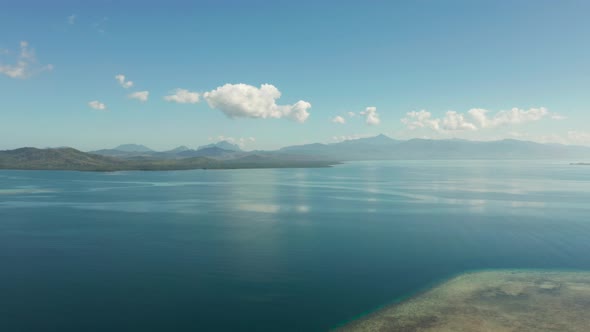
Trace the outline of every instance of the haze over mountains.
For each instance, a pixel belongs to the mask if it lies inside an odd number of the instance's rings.
[[[431,159],[555,159],[590,158],[590,147],[570,146],[555,144],[544,144],[527,141],[508,139],[496,141],[474,141],[455,139],[442,140],[424,139],[396,140],[384,135],[379,135],[374,137],[356,139],[330,144],[313,144],[285,147],[278,151],[306,155],[324,156],[328,159],[335,158],[340,161],[365,160],[389,160],[412,159],[426,160]]]
[[[127,144],[111,149],[92,151],[91,153],[102,155],[123,157],[127,158],[150,157],[173,159],[200,156],[226,158],[256,154],[293,155],[317,159],[347,161],[360,160],[438,159],[555,159],[590,158],[590,147],[560,145],[562,144],[547,144],[509,139],[494,141],[474,141],[455,139],[442,140],[424,139],[396,140],[382,134],[377,136],[327,144],[317,143],[302,145],[289,146],[273,151],[257,151],[245,152],[238,145],[223,141],[198,147],[194,149],[183,146],[167,151],[158,152],[141,145]]]
[[[145,146],[136,144],[126,144],[110,149],[97,150],[86,153],[70,148],[46,149],[24,148],[0,152],[0,168],[9,169],[66,169],[89,170],[160,170],[206,168],[257,168],[280,167],[323,167],[346,161],[378,160],[479,159],[499,160],[506,159],[519,159],[523,160],[550,159],[578,162],[590,161],[590,147],[547,144],[507,139],[498,141],[439,140],[423,139],[396,140],[384,135],[379,135],[374,137],[363,138],[328,144],[319,143],[286,147],[273,151],[243,151],[238,145],[223,141],[198,147],[194,149],[183,146],[167,151],[155,151]]]

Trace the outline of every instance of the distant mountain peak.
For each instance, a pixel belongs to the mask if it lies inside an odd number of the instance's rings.
[[[206,145],[200,146],[196,149],[199,150],[215,147],[225,150],[239,152],[243,150],[236,144],[231,143],[228,141],[224,140],[218,142]]]
[[[191,149],[186,146],[182,145],[168,151],[169,152],[175,153],[189,150]]]
[[[395,141],[394,139],[382,133],[378,135],[371,138],[368,139],[370,139],[382,141],[386,141],[388,142]]]
[[[383,134],[379,134],[379,135],[371,137],[362,137],[360,138],[343,141],[342,143],[354,144],[358,143],[369,144],[375,144],[380,145],[385,144],[389,144],[397,142],[396,140],[388,136]]]
[[[126,152],[153,152],[153,150],[143,145],[137,144],[123,144],[114,148],[113,150],[116,150]]]

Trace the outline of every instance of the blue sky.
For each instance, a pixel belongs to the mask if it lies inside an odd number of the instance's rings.
[[[399,139],[418,137],[488,140],[514,138],[546,142],[590,145],[590,30],[589,1],[167,1],[156,4],[144,1],[2,1],[0,15],[0,148],[66,146],[89,150],[127,143],[140,143],[158,149],[207,144],[222,137],[239,142],[247,149],[269,149],[292,144],[328,142],[383,133]],[[116,75],[126,76],[118,82]]]

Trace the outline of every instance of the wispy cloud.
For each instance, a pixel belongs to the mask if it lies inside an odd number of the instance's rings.
[[[380,123],[380,116],[377,112],[377,108],[375,107],[368,107],[363,111],[359,114],[365,116],[365,123],[369,125],[379,125]]]
[[[92,25],[96,30],[98,32],[103,35],[106,31],[106,27],[105,29],[106,24],[109,20],[109,18],[108,17],[104,17]]]
[[[149,91],[137,91],[139,92],[135,92],[128,95],[129,98],[138,100],[142,102],[146,102],[148,99],[149,95]]]
[[[71,25],[74,25],[76,23],[77,19],[78,18],[76,14],[73,14],[67,17],[67,23]]]
[[[134,84],[132,81],[128,80],[127,80],[126,76],[122,74],[119,74],[115,76],[115,78],[117,81],[122,87],[127,89],[128,88],[132,87]]]
[[[175,90],[174,94],[163,97],[166,101],[184,104],[194,104],[199,102],[200,97],[199,93],[190,91],[185,89],[180,89],[180,88]]]
[[[570,130],[565,133],[553,133],[535,134],[524,132],[519,132],[517,131],[509,133],[510,137],[516,138],[517,139],[533,141],[541,143],[556,143],[568,145],[575,145],[590,146],[590,132],[586,131],[576,130]]]
[[[560,114],[556,114],[554,112],[551,116],[551,119],[556,120],[563,120],[567,119],[567,117]]]
[[[334,136],[332,137],[332,141],[337,142],[341,142],[349,140],[354,140],[362,138],[365,138],[373,136],[372,134],[354,134],[352,135],[348,135]]]
[[[572,144],[583,145],[590,145],[590,132],[586,131],[570,130],[567,134],[569,142]]]
[[[36,57],[35,50],[29,47],[28,41],[20,41],[20,51],[16,59],[16,64],[11,65],[0,63],[0,73],[12,78],[23,79],[29,78],[35,74],[45,71],[49,71],[53,70],[54,66],[50,64],[48,65],[40,65]],[[8,55],[12,52],[8,51],[3,54]]]
[[[509,110],[498,111],[494,116],[488,116],[489,111],[484,109],[472,109],[468,111],[468,113],[479,128],[491,128],[506,125],[514,125],[528,122],[532,122],[540,120],[550,114],[545,107],[533,108],[526,110],[517,108],[513,108]]]
[[[208,92],[205,92],[203,96],[211,108],[216,109],[221,111],[230,118],[246,117],[247,118],[288,118],[300,123],[305,122],[309,116],[310,103],[302,100],[292,105],[277,105],[275,101],[281,97],[281,93],[275,86],[268,84],[262,84],[259,88],[245,84],[226,84]]]
[[[88,104],[90,107],[96,110],[106,110],[107,108],[105,104],[99,101],[95,100],[94,101],[90,101]]]

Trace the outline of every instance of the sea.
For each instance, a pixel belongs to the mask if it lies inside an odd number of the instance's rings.
[[[573,166],[567,161],[457,160],[449,161],[387,161],[351,162],[328,168],[284,169],[211,170],[143,172],[0,171],[0,331],[327,331],[390,304],[406,299],[452,276],[469,271],[488,269],[527,269],[590,270],[590,166]]]

